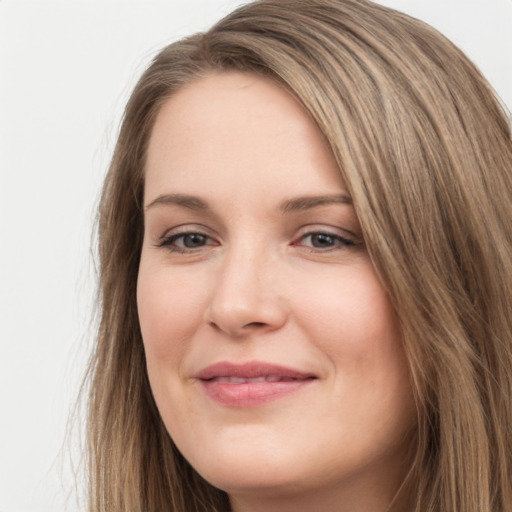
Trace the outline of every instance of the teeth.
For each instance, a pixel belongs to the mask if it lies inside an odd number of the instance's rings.
[[[227,377],[217,377],[212,380],[223,383],[236,384],[252,383],[263,382],[278,382],[282,381],[287,382],[292,381],[297,379],[286,377],[281,377],[274,375],[270,375],[266,376],[262,376],[251,378],[247,378],[231,376]]]

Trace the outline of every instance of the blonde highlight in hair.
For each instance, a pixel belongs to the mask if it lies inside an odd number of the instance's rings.
[[[352,197],[372,260],[399,318],[418,411],[412,467],[404,487],[412,496],[411,512],[506,512],[512,509],[512,180],[512,143],[508,116],[478,69],[453,45],[433,29],[415,19],[364,0],[264,0],[243,6],[207,31],[165,47],[142,76],[129,101],[102,196],[99,214],[100,301],[101,317],[95,354],[91,363],[89,412],[90,512],[217,512],[230,510],[227,495],[205,482],[179,453],[163,426],[150,390],[136,308],[136,283],[144,227],[142,206],[145,155],[154,120],[162,104],[180,88],[211,73],[234,70],[265,75],[286,86],[306,107],[329,143]]]

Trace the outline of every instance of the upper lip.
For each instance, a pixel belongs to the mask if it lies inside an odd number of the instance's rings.
[[[311,378],[316,378],[315,374],[309,372],[305,372],[295,369],[271,363],[253,361],[239,364],[228,362],[218,362],[201,370],[194,376],[200,380],[211,380],[216,378],[229,377],[234,377],[251,379],[261,377],[276,377],[284,379],[294,379],[301,380]]]

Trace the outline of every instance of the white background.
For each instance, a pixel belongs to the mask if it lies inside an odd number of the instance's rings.
[[[78,464],[80,449],[75,421],[73,436],[66,438],[68,417],[76,396],[92,341],[89,325],[96,279],[90,253],[92,224],[99,188],[111,154],[122,110],[134,82],[158,49],[177,38],[204,29],[239,4],[239,0],[97,1],[70,0],[48,1],[0,0],[0,512],[50,512],[86,510],[79,506],[69,453]],[[512,108],[512,0],[382,0],[388,6],[399,8],[434,25],[461,47],[483,71],[508,106]]]

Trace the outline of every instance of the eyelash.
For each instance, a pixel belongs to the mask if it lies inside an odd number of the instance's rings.
[[[340,235],[328,232],[322,231],[312,231],[300,236],[298,239],[299,241],[303,241],[307,238],[320,237],[324,237],[330,239],[333,243],[328,247],[316,247],[313,245],[307,248],[312,252],[327,252],[331,250],[341,249],[351,247],[356,245],[356,242]]]
[[[219,245],[215,242],[212,244],[213,239],[209,236],[203,233],[196,231],[185,231],[165,237],[158,243],[158,247],[163,247],[172,252],[183,254],[191,253],[201,249],[206,246],[211,245]],[[328,252],[334,250],[340,250],[358,245],[356,241],[350,239],[337,234],[319,230],[306,233],[297,238],[291,245],[300,246],[300,242],[310,238],[311,246],[304,246],[309,252]],[[201,237],[203,244],[192,247],[182,247],[175,243],[181,239],[184,244],[186,236],[193,237]],[[330,240],[331,244],[327,247],[315,247],[312,238],[316,236],[316,240],[321,237]]]
[[[208,244],[206,243],[202,245],[195,247],[181,247],[175,244],[177,241],[181,239],[185,240],[185,237],[190,236],[188,237],[197,236],[202,237],[206,242],[213,239],[207,235],[203,233],[195,231],[186,231],[174,234],[169,236],[165,237],[159,242],[158,247],[164,247],[172,252],[179,253],[189,253],[201,248]]]

